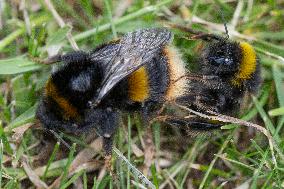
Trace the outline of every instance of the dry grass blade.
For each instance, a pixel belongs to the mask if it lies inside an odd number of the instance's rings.
[[[232,19],[231,22],[231,26],[234,31],[238,23],[240,16],[241,13],[244,5],[244,1],[243,0],[239,0],[236,8]]]
[[[174,170],[176,171],[174,171],[170,174],[166,173],[168,174],[164,174],[166,175],[164,176],[168,178],[160,185],[160,189],[162,189],[169,185],[171,182],[172,181],[173,181],[175,176],[186,166],[185,164],[181,164]]]
[[[144,152],[135,144],[131,144],[131,148],[136,157],[142,157],[144,154]]]
[[[146,130],[144,138],[145,147],[144,150],[144,158],[145,156],[144,162],[143,173],[144,175],[148,175],[150,167],[151,167],[155,153],[155,147],[153,143],[153,139],[151,127],[148,127]]]
[[[48,188],[47,184],[41,180],[40,179],[38,175],[34,172],[28,164],[26,160],[23,157],[22,162],[22,164],[25,171],[30,181],[38,188]]]
[[[26,4],[25,0],[22,0],[20,5],[20,9],[23,13],[24,21],[25,21],[26,29],[28,34],[31,35],[31,25],[27,9],[26,8]]]
[[[284,57],[271,53],[267,51],[262,51],[263,53],[276,59],[278,59],[281,64],[284,65]]]
[[[219,24],[211,22],[209,22],[200,18],[201,17],[193,16],[192,18],[192,22],[195,23],[206,25],[208,29],[211,29],[213,31],[217,31],[215,30],[219,31],[224,32],[224,26],[223,24]],[[251,41],[256,40],[256,38],[255,37],[242,34],[235,30],[232,30],[230,27],[229,30],[230,36],[235,36],[239,38],[244,39]]]
[[[65,22],[64,21],[55,9],[51,1],[49,0],[45,0],[45,2],[48,8],[51,12],[55,19],[59,25],[60,27],[64,27],[65,26]],[[66,36],[71,45],[74,50],[79,50],[79,48],[77,44],[73,38],[74,37],[70,34],[72,33],[67,33],[67,36]]]
[[[82,170],[86,170],[84,171],[89,172],[96,170],[97,170],[102,167],[103,167],[103,163],[100,161],[94,160],[91,162],[84,163],[75,168],[72,172],[71,171],[69,175],[72,175]]]
[[[77,167],[81,166],[83,164],[88,162],[89,161],[102,150],[102,138],[97,138],[90,144],[88,148],[86,148],[80,152],[79,153],[75,158],[72,163],[70,167],[69,173],[70,172],[72,172],[77,169]]]
[[[4,23],[3,22],[3,14],[4,16],[3,12],[4,13],[3,9],[4,11],[4,4],[5,6],[4,2],[5,4],[4,0],[0,0],[0,30],[4,29],[3,28]]]
[[[34,125],[31,123],[27,123],[29,124],[25,124],[19,127],[15,128],[12,130],[14,133],[12,136],[13,141],[18,142],[16,143],[20,143],[20,142],[25,132],[32,126]]]
[[[131,5],[133,2],[133,0],[123,0],[119,2],[117,8],[115,9],[114,18],[118,18],[122,16]]]
[[[137,186],[135,187],[142,189],[148,189],[146,187],[139,183],[138,183],[133,180],[131,180],[131,184],[132,182],[133,186]]]

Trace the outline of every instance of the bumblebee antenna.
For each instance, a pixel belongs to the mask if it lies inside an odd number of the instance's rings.
[[[224,24],[225,31],[226,35],[226,39],[229,39],[229,34],[227,24],[224,17],[223,11],[220,12],[222,20]]]

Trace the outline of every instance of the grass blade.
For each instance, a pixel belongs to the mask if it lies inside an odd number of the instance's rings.
[[[74,157],[74,154],[76,150],[76,143],[73,143],[73,144],[69,153],[67,162],[65,168],[64,166],[64,171],[61,179],[60,188],[64,185],[68,176],[69,168],[71,164]]]
[[[59,148],[60,144],[61,143],[57,142],[54,147],[53,151],[47,163],[47,165],[44,172],[43,177],[43,181],[44,179],[45,181],[46,175],[52,162],[54,161],[55,157],[56,154]]]

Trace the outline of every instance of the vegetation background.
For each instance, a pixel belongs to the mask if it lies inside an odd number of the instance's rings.
[[[103,166],[103,162],[100,139],[94,139],[94,136],[82,136],[60,135],[72,148],[69,149],[41,127],[34,117],[35,108],[52,67],[33,62],[30,56],[43,59],[52,54],[71,51],[77,46],[82,50],[90,50],[127,32],[140,28],[164,26],[165,22],[186,25],[198,30],[224,35],[224,19],[228,24],[230,39],[240,41],[245,40],[253,44],[261,61],[263,84],[257,97],[253,98],[249,107],[243,110],[239,117],[265,127],[272,136],[274,143],[270,145],[267,138],[263,133],[251,128],[229,125],[207,137],[202,136],[190,137],[184,131],[157,123],[153,124],[151,134],[156,153],[152,154],[142,137],[148,132],[141,124],[136,115],[125,115],[125,124],[119,128],[114,145],[158,188],[236,188],[240,189],[253,188],[284,188],[284,182],[284,142],[283,131],[284,115],[284,0],[257,1],[251,0],[204,0],[200,1],[142,0],[29,0],[0,0],[0,141],[0,188],[45,188],[49,187],[70,188],[146,188],[129,167],[114,154],[112,163],[115,175],[113,180]],[[175,34],[174,44],[179,48],[190,70],[202,44],[198,41],[191,41],[184,38],[187,34],[173,30]]]

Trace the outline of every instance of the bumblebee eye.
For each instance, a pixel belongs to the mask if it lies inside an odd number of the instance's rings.
[[[227,58],[223,57],[211,57],[207,60],[209,60],[210,64],[218,66],[223,65],[231,65],[233,62],[233,60],[229,58],[225,57]]]
[[[233,60],[229,58],[225,58],[225,64],[228,65],[232,65],[233,64]]]

